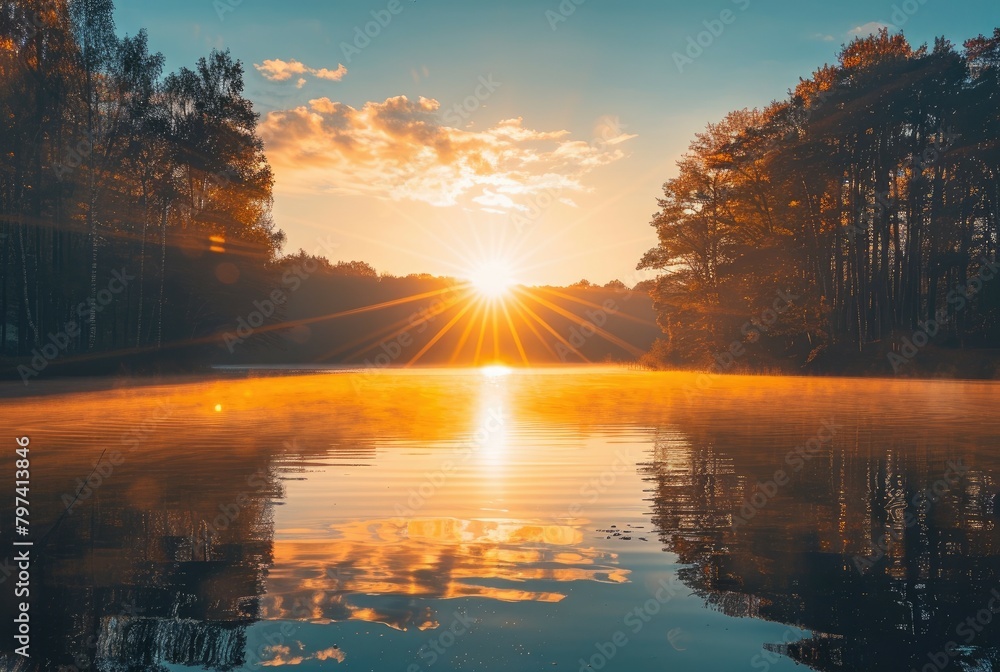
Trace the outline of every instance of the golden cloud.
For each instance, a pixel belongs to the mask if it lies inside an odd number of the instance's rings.
[[[259,127],[277,176],[279,190],[326,191],[332,193],[374,196],[394,200],[414,200],[441,207],[460,205],[492,212],[508,212],[524,209],[523,201],[542,192],[587,191],[582,180],[591,171],[626,157],[621,143],[636,136],[621,133],[589,142],[570,139],[567,131],[538,131],[524,127],[522,118],[504,120],[485,130],[460,129],[446,124],[437,100],[420,97],[417,101],[400,95],[381,102],[368,102],[359,109],[324,97],[309,101],[309,105],[269,113]]]
[[[325,661],[330,660],[340,663],[346,661],[346,654],[337,646],[318,651],[311,655],[293,654],[290,646],[275,645],[266,647],[266,653],[270,658],[260,663],[264,666],[272,667],[301,665],[305,661],[314,660]],[[304,650],[305,646],[302,642],[294,642],[300,651]]]
[[[310,68],[301,62],[294,59],[287,61],[280,59],[267,59],[261,64],[254,64],[255,68],[269,81],[286,81],[296,75],[300,76],[297,83],[299,89],[304,85],[305,79],[301,75],[309,74],[317,78],[332,81],[341,81],[348,72],[347,68],[342,64],[338,64],[338,68],[334,70],[326,68]]]

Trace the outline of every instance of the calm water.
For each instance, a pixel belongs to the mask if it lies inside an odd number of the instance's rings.
[[[1000,627],[987,608],[1000,583],[999,535],[993,497],[1000,489],[997,384],[726,377],[699,391],[692,376],[589,369],[530,372],[492,371],[351,373],[198,381],[82,393],[79,383],[37,381],[31,391],[48,394],[21,401],[16,387],[0,388],[0,427],[10,459],[4,458],[0,560],[11,551],[15,436],[31,437],[32,655],[42,669],[115,670],[249,669],[292,664],[296,670],[623,670],[829,670],[990,669],[1000,658]],[[13,579],[0,585],[5,628],[13,611]],[[65,511],[103,451],[105,455],[68,515]],[[0,649],[14,648],[7,630]]]

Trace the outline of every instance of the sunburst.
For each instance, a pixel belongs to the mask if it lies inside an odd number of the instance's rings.
[[[513,264],[506,260],[497,258],[483,262],[477,265],[467,273],[467,278],[478,295],[488,301],[498,301],[509,295],[513,287],[517,284]]]
[[[601,305],[552,288],[526,286],[523,281],[528,271],[530,254],[519,253],[520,245],[501,234],[484,241],[477,229],[469,239],[440,245],[453,259],[440,261],[456,270],[457,282],[439,298],[432,293],[425,293],[361,309],[356,309],[325,317],[329,319],[419,301],[436,301],[440,307],[433,314],[386,325],[328,353],[330,357],[358,358],[379,343],[411,330],[434,326],[411,351],[392,364],[412,366],[429,357],[441,361],[441,348],[449,354],[444,360],[452,365],[465,364],[481,367],[489,377],[514,365],[532,366],[531,353],[547,353],[541,357],[546,361],[556,358],[564,361],[567,354],[577,361],[590,362],[581,346],[548,322],[550,314],[578,328],[586,327],[593,336],[613,344],[637,356],[642,353],[625,340],[593,323],[571,308],[571,304],[594,311],[604,309]],[[624,319],[645,321],[625,314]]]
[[[444,287],[332,313],[260,326],[254,333],[260,334],[412,306],[414,311],[408,316],[397,315],[318,356],[314,361],[361,361],[385,343],[411,341],[386,366],[412,366],[424,359],[483,367],[531,366],[534,356],[547,363],[556,360],[589,362],[584,345],[570,338],[571,329],[549,322],[555,316],[559,321],[618,347],[635,356],[642,354],[638,348],[580,314],[587,308],[588,315],[605,307],[556,288],[528,286],[524,281],[538,268],[567,261],[577,255],[540,259],[544,253],[537,246],[528,247],[524,235],[514,235],[503,227],[470,226],[468,235],[445,240],[401,210],[400,215],[438,245],[442,258],[417,253],[419,257],[453,269],[453,280]],[[178,347],[219,341],[218,334],[168,346]],[[617,318],[650,324],[647,320],[616,311]],[[486,368],[487,376],[506,368]],[[386,246],[395,247],[391,242],[382,241]]]

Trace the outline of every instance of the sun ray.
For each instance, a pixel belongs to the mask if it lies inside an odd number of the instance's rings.
[[[537,287],[533,290],[543,292],[563,298],[585,306],[601,310],[607,310],[605,306],[583,299],[578,298],[566,293],[547,287]],[[655,322],[630,315],[621,311],[616,311],[614,316],[647,326],[659,327]]]
[[[518,298],[514,296],[514,300],[518,302],[524,310],[546,330],[554,336],[558,341],[583,360],[588,363],[592,363],[590,359],[588,358],[550,325],[533,311],[531,308],[526,305]]]
[[[508,326],[523,363],[527,366],[530,364],[527,354],[512,319],[509,311],[505,302],[501,302],[501,306]]]
[[[350,362],[355,357],[365,352],[378,343],[394,339],[406,329],[408,320],[404,319],[376,331],[368,333],[361,337],[323,353],[313,358],[313,363],[321,363],[334,360],[344,354],[343,361]]]
[[[497,302],[493,302],[491,306],[491,315],[493,344],[493,361],[500,361],[500,352],[499,327],[497,313]]]
[[[450,253],[453,259],[463,258],[458,250],[431,231],[420,222],[395,205],[390,205],[391,209],[417,229],[425,236],[430,239],[440,248],[442,248]],[[450,262],[439,259],[457,271],[460,270],[458,262]]]
[[[464,258],[459,252],[434,233],[428,229],[417,219],[413,217],[405,210],[389,202],[388,207],[399,217],[435,243],[440,248],[447,250],[454,259]],[[355,231],[348,231],[347,235],[394,250],[404,252],[434,263],[442,263],[458,272],[462,270],[458,263],[418,252],[411,247],[396,246],[383,239],[375,239],[360,235]]]
[[[412,315],[397,321],[387,327],[366,335],[347,344],[341,345],[325,354],[316,361],[324,361],[367,343],[375,344],[379,341],[385,341],[395,339],[408,330],[425,323],[450,310],[459,303],[467,299],[473,294],[469,291],[462,295],[453,299],[442,308],[434,313],[429,313],[416,320],[412,319]]]
[[[456,363],[461,354],[461,352],[469,338],[473,329],[477,323],[477,319],[484,309],[486,304],[482,299],[475,299],[475,311],[470,318],[451,357],[450,362],[452,364]]]
[[[538,340],[554,358],[558,358],[558,355],[531,320],[527,319],[523,311],[519,300],[514,296],[511,301],[511,307],[517,314],[523,324],[525,324]]]
[[[488,306],[484,306],[484,316],[481,322],[479,335],[473,361],[473,365],[477,366],[480,365],[482,348],[488,323],[487,314]]]
[[[638,348],[588,321],[537,295],[525,293],[530,298],[560,315],[575,322],[580,326],[586,325],[591,327],[595,332],[607,341],[620,347],[637,357],[641,357],[644,353]]]
[[[532,246],[533,250],[547,249],[550,243],[563,237],[571,231],[599,217],[614,205],[628,197],[641,192],[643,186],[649,178],[655,178],[660,170],[659,166],[652,166],[638,179],[631,182],[631,188],[615,190],[612,196],[602,200],[598,203],[587,208],[585,213],[582,217],[571,220],[561,227],[553,231],[551,235]],[[518,231],[511,251],[512,255],[520,255],[523,247],[531,237],[530,233],[538,228],[536,226],[532,226]]]
[[[327,352],[318,357],[313,361],[320,362],[325,361],[341,355],[367,343],[373,343],[390,339],[395,338],[410,326],[410,318],[408,317],[397,321],[390,325],[374,332],[369,333],[361,337]]]
[[[469,303],[438,332],[407,364],[407,369],[414,364],[428,351],[460,320],[462,316],[472,308],[473,304]]]
[[[399,305],[403,305],[449,292],[455,290],[454,286],[444,289],[427,292],[381,303],[317,317],[307,318],[256,328],[257,333],[305,325],[332,320],[347,316],[361,314]],[[459,287],[467,287],[467,285],[459,285]]]
[[[351,315],[360,314],[398,305],[403,305],[460,289],[469,289],[466,282],[450,287],[401,298],[382,303],[336,313],[265,325],[254,329],[254,334],[270,333],[332,320]],[[131,356],[150,352],[175,350],[200,345],[219,343],[227,336],[227,332],[220,331],[206,336],[181,340],[160,345],[151,345],[128,350]],[[66,357],[64,361],[68,363],[90,362],[121,357],[121,351],[109,351]]]

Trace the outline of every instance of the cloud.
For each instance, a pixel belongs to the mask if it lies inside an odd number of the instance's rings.
[[[518,204],[509,196],[494,192],[488,189],[484,189],[482,195],[472,198],[473,202],[477,203],[484,206],[484,210],[497,214],[502,214],[511,209],[527,211],[529,207]]]
[[[327,68],[310,68],[301,62],[294,59],[287,61],[280,59],[267,59],[261,64],[254,64],[255,68],[269,81],[286,81],[296,75],[300,76],[297,81],[297,88],[301,88],[307,80],[300,75],[309,74],[317,78],[332,81],[341,81],[349,70],[341,63],[335,71]]]
[[[297,666],[308,660],[316,660],[323,661],[332,660],[342,664],[346,658],[345,653],[337,647],[332,647],[324,650],[318,651],[311,655],[293,654],[290,646],[275,645],[266,647],[265,655],[271,656],[260,664],[264,666],[274,667],[283,666]],[[300,642],[294,642],[300,651],[305,650],[305,645]]]
[[[812,35],[810,39],[820,41],[827,42],[831,42],[835,41],[835,37],[832,35],[821,33],[816,33]]]
[[[291,648],[287,646],[276,645],[267,647],[267,655],[272,656],[267,660],[260,663],[264,666],[274,666],[297,665],[301,664],[306,659],[302,656],[292,654]]]
[[[322,68],[308,71],[318,78],[334,81],[341,81],[348,71],[345,65],[339,64],[337,70],[330,70],[326,68]]]
[[[878,21],[872,21],[856,27],[847,32],[848,37],[864,37],[877,34],[882,29],[896,30],[896,26]]]
[[[335,660],[338,662],[344,662],[346,656],[342,650],[336,647],[332,647],[321,651],[315,652],[314,657],[318,660]]]
[[[592,171],[626,157],[622,143],[637,136],[623,134],[617,121],[601,120],[601,138],[590,142],[571,139],[568,131],[540,131],[526,128],[521,118],[503,120],[484,130],[458,129],[445,124],[438,101],[421,97],[416,101],[400,95],[381,102],[368,102],[359,109],[325,98],[312,99],[307,106],[269,113],[259,128],[281,189],[373,196],[391,200],[413,200],[440,207],[460,205],[494,213],[520,211],[532,196],[550,191],[587,192],[582,179]]]

